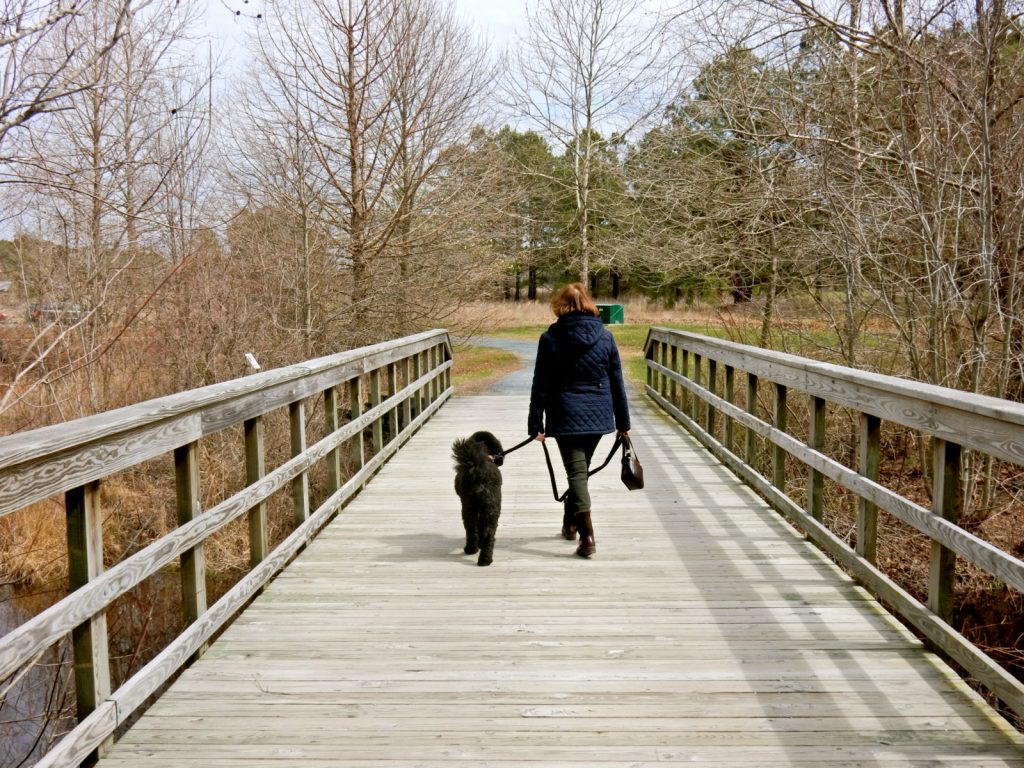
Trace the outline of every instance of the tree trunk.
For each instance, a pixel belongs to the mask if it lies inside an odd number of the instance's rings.
[[[774,243],[774,236],[770,235],[768,246],[770,250],[770,272],[765,294],[765,303],[762,311],[761,326],[759,337],[759,347],[764,348],[770,348],[776,297],[778,286],[779,258]]]

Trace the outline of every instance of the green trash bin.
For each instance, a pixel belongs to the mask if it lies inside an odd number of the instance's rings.
[[[596,304],[600,314],[600,318],[603,324],[624,324],[624,312],[622,304]]]

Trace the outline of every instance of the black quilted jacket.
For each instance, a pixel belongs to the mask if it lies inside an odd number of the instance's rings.
[[[532,386],[528,423],[529,434],[544,433],[549,436],[600,434],[629,430],[630,423],[627,400],[618,351],[612,336],[603,326],[599,318],[583,313],[573,313],[560,317],[540,338]]]

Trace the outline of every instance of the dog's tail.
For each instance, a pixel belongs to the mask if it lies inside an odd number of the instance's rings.
[[[467,471],[475,467],[482,461],[486,461],[488,456],[486,447],[478,441],[470,438],[471,439],[459,439],[455,440],[452,446],[452,457],[458,470]]]

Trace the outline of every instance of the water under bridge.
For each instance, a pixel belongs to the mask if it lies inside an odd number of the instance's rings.
[[[462,525],[452,483],[451,440],[486,428],[510,444],[523,437],[528,393],[514,383],[477,396],[451,398],[452,347],[445,331],[430,332],[0,440],[0,515],[61,493],[66,504],[71,594],[0,639],[0,678],[13,679],[55,644],[71,642],[75,659],[78,723],[38,765],[165,766],[502,766],[1024,766],[1024,740],[1000,713],[1024,713],[1024,686],[949,626],[957,562],[969,561],[1014,591],[1024,589],[1024,564],[956,525],[963,453],[973,450],[1001,461],[1024,462],[1024,407],[665,329],[652,329],[647,344],[648,385],[632,397],[635,443],[646,470],[647,488],[627,493],[611,469],[593,479],[597,556],[583,561],[559,535],[560,507],[553,502],[539,447],[531,444],[505,461],[503,508],[493,566],[482,568],[462,552]],[[178,526],[117,564],[103,566],[101,484],[118,473],[160,457],[173,457]],[[119,597],[167,567],[180,573],[185,630],[129,680],[111,683],[105,610]],[[916,430],[930,442],[935,478],[928,510],[878,484],[879,435],[883,421]],[[929,594],[922,604],[876,566],[880,512],[902,520],[933,541]],[[200,441],[234,428],[244,448],[245,485],[216,504],[202,507]],[[248,530],[251,570],[215,601],[207,594],[204,545],[232,522]],[[840,408],[859,414],[858,466],[846,467],[823,451],[828,414]],[[827,482],[857,496],[856,536],[842,537],[827,528]],[[289,431],[284,458],[268,467],[267,422],[276,415]],[[278,542],[268,535],[268,508],[287,505],[292,530]],[[977,680],[985,697],[962,678]]]

